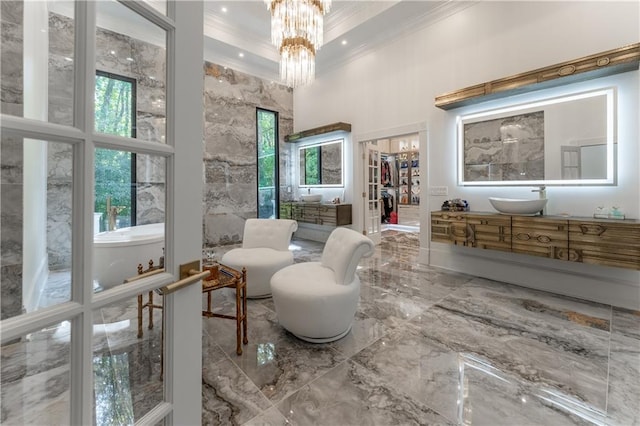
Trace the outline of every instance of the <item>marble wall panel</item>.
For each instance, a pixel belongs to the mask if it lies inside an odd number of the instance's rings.
[[[0,140],[0,308],[0,320],[13,317],[22,313],[23,298],[22,293],[23,220],[23,146],[22,139],[3,135]],[[23,116],[23,37],[22,33],[23,5],[22,1],[1,1],[0,6],[0,113],[19,116]]]
[[[0,85],[0,111],[4,114],[19,116],[23,116],[23,34],[22,23],[23,7],[22,2],[12,1],[0,1],[2,7],[0,19],[0,68],[1,72]]]
[[[22,211],[23,187],[22,183],[0,183],[0,190],[0,250],[1,254],[0,267],[0,319],[10,318],[22,314],[22,234],[23,224]],[[4,161],[4,152],[2,160]]]
[[[284,143],[284,136],[293,132],[293,102],[292,91],[284,86],[210,63],[205,61],[204,102],[204,189],[203,212],[204,244],[213,245],[239,243],[242,239],[245,219],[257,216],[256,135],[256,108],[262,108],[279,112],[279,118],[281,198],[286,199],[291,169],[287,147]]]

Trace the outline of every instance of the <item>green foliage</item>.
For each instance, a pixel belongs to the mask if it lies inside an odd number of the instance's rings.
[[[121,207],[118,214],[123,218],[130,218],[132,213],[131,208],[132,203],[131,196],[131,152],[103,149],[95,149],[95,200],[94,211],[103,213],[103,224],[107,224],[106,203],[107,197],[111,197],[111,205]],[[97,75],[96,79],[95,94],[95,126],[96,132],[128,137],[132,136],[132,84],[129,82]],[[102,230],[106,230],[106,225],[102,225]]]

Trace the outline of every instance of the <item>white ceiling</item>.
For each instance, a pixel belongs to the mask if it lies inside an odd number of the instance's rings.
[[[321,75],[357,57],[374,50],[390,40],[425,27],[468,7],[480,0],[395,0],[391,1],[377,0],[333,0],[330,12],[324,16],[324,44],[316,55],[316,77]],[[270,25],[270,14],[263,0],[204,0],[204,59],[252,75],[279,82],[279,54],[277,48],[271,44]],[[113,0],[99,0],[97,22],[99,26],[159,45],[164,45],[164,34],[148,22],[142,22],[131,10]],[[48,0],[50,10],[68,16],[73,16],[73,2],[66,0]],[[164,9],[164,0],[143,0],[153,7]]]
[[[378,47],[382,44],[409,32],[422,28],[472,5],[475,1],[434,0],[400,1],[363,1],[333,0],[330,12],[324,16],[324,46],[317,52],[316,65],[316,76],[320,75]],[[271,44],[270,27],[270,13],[262,0],[244,1],[229,0],[225,1],[205,0],[204,29],[204,59],[240,71],[274,81],[279,81],[279,56],[277,48]]]

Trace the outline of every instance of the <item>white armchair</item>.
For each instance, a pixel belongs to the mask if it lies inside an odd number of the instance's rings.
[[[223,255],[221,263],[240,271],[245,266],[247,273],[247,297],[252,298],[268,297],[271,295],[270,280],[274,273],[284,267],[293,264],[293,255],[289,248],[292,235],[297,229],[297,224],[296,220],[280,219],[246,219],[243,235],[242,247],[230,251]]]
[[[360,281],[356,273],[357,266],[361,258],[371,256],[374,252],[374,244],[369,238],[355,231],[345,228],[336,228],[329,237],[325,245],[320,262],[306,262],[288,266],[275,273],[271,279],[271,289],[279,324],[302,340],[318,343],[328,342],[340,339],[349,333],[357,308],[360,292]]]

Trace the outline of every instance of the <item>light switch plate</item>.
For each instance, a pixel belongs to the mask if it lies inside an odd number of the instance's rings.
[[[446,186],[431,186],[430,189],[430,195],[435,196],[447,196],[448,194],[448,187]]]

